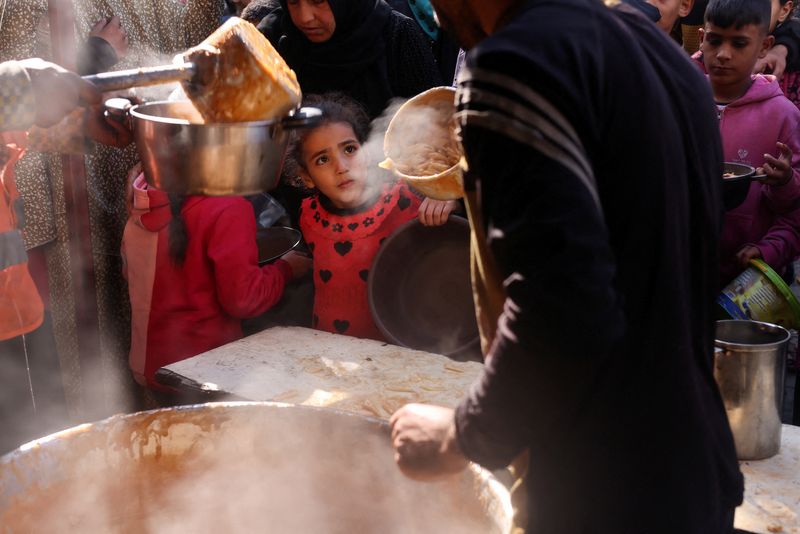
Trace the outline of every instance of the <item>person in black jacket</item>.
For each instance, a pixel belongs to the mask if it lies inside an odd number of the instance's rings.
[[[272,43],[297,75],[302,91],[307,94],[319,94],[336,91],[346,94],[364,106],[371,118],[379,116],[393,97],[410,97],[442,83],[429,43],[412,20],[394,11],[382,0],[279,0],[278,5],[272,0],[255,0],[244,10],[243,19],[254,21],[256,13],[262,16],[257,26]]]
[[[450,85],[455,83],[456,70],[460,49],[452,36],[438,27],[435,22],[429,0],[387,0],[390,6],[396,11],[415,21],[424,34],[429,40],[443,83]]]
[[[473,269],[479,311],[497,310],[493,321],[480,320],[488,342],[484,372],[457,409],[415,404],[405,406],[391,417],[393,445],[400,470],[417,479],[428,479],[459,472],[469,459],[493,470],[513,462],[526,493],[515,492],[519,526],[535,534],[574,533],[722,534],[732,532],[734,510],[743,500],[743,483],[725,410],[712,373],[718,241],[722,218],[720,196],[722,153],[714,104],[706,81],[668,36],[631,6],[622,4],[613,10],[594,0],[431,0],[445,28],[452,28],[468,54],[456,98],[456,118],[469,169],[464,178],[476,245],[484,232],[488,249],[472,248],[485,269]]]

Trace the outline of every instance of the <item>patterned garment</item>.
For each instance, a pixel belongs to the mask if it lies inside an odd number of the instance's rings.
[[[15,169],[18,188],[25,204],[26,226],[24,232],[26,247],[30,249],[53,241],[57,235],[53,204],[52,181],[47,168],[52,165],[55,158],[29,150]],[[48,42],[46,52],[41,44],[41,33],[40,28],[47,19],[47,0],[29,0],[24,2],[4,1],[0,0],[0,61],[18,60],[31,57],[51,58]],[[32,117],[27,126],[33,124]]]
[[[86,125],[86,113],[84,108],[78,108],[66,116],[55,126],[49,128],[31,127],[28,132],[28,149],[40,152],[66,154],[85,154],[90,151],[92,147],[89,139],[85,137]]]
[[[15,61],[0,64],[0,131],[7,131],[25,129],[33,124],[35,115],[35,102],[28,75],[24,69]]]
[[[124,191],[127,171],[139,160],[134,145],[124,150],[97,145],[85,159],[91,236],[101,335],[101,353],[98,357],[103,369],[102,375],[109,397],[103,399],[109,412],[123,410],[121,394],[110,397],[112,392],[124,392],[131,382],[126,362],[130,337],[130,322],[127,290],[121,276],[120,243],[127,216]],[[17,184],[25,203],[26,226],[25,239],[28,249],[46,244],[47,260],[53,324],[68,401],[72,414],[80,411],[88,386],[81,384],[81,360],[86,356],[78,354],[78,335],[70,255],[69,227],[60,154],[42,154],[30,150],[16,168]],[[224,0],[73,0],[77,41],[82,44],[96,21],[103,17],[117,15],[128,36],[129,48],[128,55],[113,68],[118,69],[169,62],[174,55],[200,42],[216,28],[224,6]],[[46,0],[0,0],[0,61],[36,57],[52,61]],[[138,96],[149,99],[166,98],[172,87],[162,86],[136,92]]]
[[[407,186],[400,184],[391,184],[386,186],[374,203],[366,209],[356,212],[333,209],[326,200],[316,195],[303,201],[300,214],[300,227],[304,238],[314,257],[314,279],[315,295],[312,325],[315,329],[356,337],[384,340],[383,336],[373,321],[368,302],[367,281],[372,262],[381,244],[397,227],[416,217],[421,201]]]

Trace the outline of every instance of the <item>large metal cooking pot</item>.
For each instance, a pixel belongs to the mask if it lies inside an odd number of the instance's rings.
[[[222,123],[204,124],[202,118],[189,101],[143,103],[129,108],[129,113],[133,121],[134,135],[148,184],[163,191],[182,194],[225,195],[249,195],[271,190],[278,184],[291,129],[312,126],[321,120],[321,111],[315,108],[301,108],[279,120],[237,123]]]
[[[487,472],[473,465],[460,476],[436,483],[419,483],[406,479],[395,466],[386,422],[329,410],[269,403],[224,403],[182,407],[114,417],[98,423],[76,427],[29,444],[0,458],[0,524],[9,532],[199,533],[306,532],[362,533],[499,533],[509,531],[511,510],[507,491]]]

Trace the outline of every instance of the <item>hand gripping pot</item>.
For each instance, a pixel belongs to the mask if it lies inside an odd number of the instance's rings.
[[[321,120],[322,112],[315,108],[301,108],[274,120],[206,124],[191,103],[187,101],[166,102],[162,101],[132,106],[129,111],[133,123],[134,135],[148,185],[167,192],[188,195],[249,195],[271,190],[278,184],[291,129],[313,126]]]
[[[384,142],[385,161],[379,163],[381,167],[392,171],[412,187],[431,199],[450,200],[461,198],[464,194],[463,181],[463,159],[460,145],[455,138],[453,119],[455,91],[452,87],[436,87],[422,93],[404,103],[394,115],[387,130]]]

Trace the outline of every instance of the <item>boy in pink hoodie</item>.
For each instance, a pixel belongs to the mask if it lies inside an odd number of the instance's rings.
[[[255,217],[251,204],[242,197],[173,196],[147,186],[143,173],[135,177],[132,183],[131,213],[123,234],[122,251],[124,274],[128,280],[132,317],[132,334],[129,365],[137,382],[152,389],[169,391],[155,382],[154,375],[159,368],[209,350],[242,337],[241,319],[260,315],[279,301],[286,283],[307,273],[311,264],[309,259],[292,252],[272,264],[259,267]]]
[[[701,51],[719,113],[725,161],[744,163],[755,167],[760,178],[753,181],[747,196],[742,204],[726,213],[720,245],[721,283],[725,285],[747,267],[749,260],[759,257],[782,274],[800,251],[800,147],[800,112],[783,94],[774,76],[751,75],[756,61],[765,55],[774,40],[768,33],[770,18],[770,3],[763,0],[713,0],[706,10],[704,28],[701,32]]]

